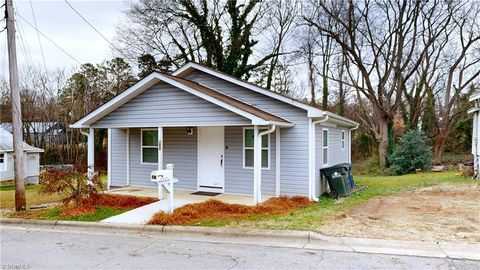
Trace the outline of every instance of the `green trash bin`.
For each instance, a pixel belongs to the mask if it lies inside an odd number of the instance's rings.
[[[321,169],[321,173],[326,177],[330,188],[330,197],[336,198],[350,195],[353,191],[352,187],[350,183],[349,173],[349,169],[348,164],[340,164],[329,167]]]

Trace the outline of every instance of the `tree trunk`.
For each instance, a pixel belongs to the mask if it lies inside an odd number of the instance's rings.
[[[386,168],[387,161],[388,143],[389,134],[388,131],[388,118],[386,114],[382,112],[378,120],[379,129],[379,132],[377,136],[377,140],[379,144],[378,153],[379,151],[379,157],[380,167],[382,170]]]
[[[448,133],[446,130],[446,129],[441,128],[439,131],[439,132],[435,139],[434,158],[434,163],[435,165],[439,165],[443,162],[441,160],[444,149],[446,139],[448,135]]]

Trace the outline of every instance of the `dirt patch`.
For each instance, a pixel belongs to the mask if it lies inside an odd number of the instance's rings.
[[[389,196],[374,198],[363,205],[353,209],[350,213],[338,216],[326,225],[319,228],[320,232],[328,235],[411,240],[430,241],[447,241],[480,242],[480,185],[461,185],[443,184],[434,187],[419,189],[413,192]]]
[[[280,197],[278,198],[273,198],[261,204],[254,206],[248,206],[237,204],[229,204],[213,199],[200,203],[186,205],[175,210],[173,214],[168,214],[163,212],[156,214],[148,224],[179,225],[194,224],[201,221],[216,220],[229,220],[234,218],[245,217],[255,215],[274,215],[285,214],[297,209],[311,204],[307,197]]]

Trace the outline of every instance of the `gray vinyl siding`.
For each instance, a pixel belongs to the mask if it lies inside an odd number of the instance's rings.
[[[315,131],[315,164],[316,162],[315,171],[315,192],[317,196],[326,191],[325,190],[327,185],[325,179],[321,184],[320,179],[320,169],[324,167],[329,167],[341,163],[348,163],[349,153],[350,149],[349,136],[349,129],[340,127],[337,128],[319,125],[317,123]],[[324,128],[328,129],[328,164],[324,165],[323,160],[323,130]],[[341,142],[341,135],[342,129],[345,133],[345,147],[342,151]]]
[[[243,127],[225,127],[225,193],[246,194],[253,194],[253,169],[243,169]],[[270,149],[269,153],[270,159],[270,169],[262,169],[262,195],[267,195],[271,196],[275,195],[275,148],[275,132],[270,135]]]
[[[110,141],[111,149],[111,172],[109,172],[111,176],[111,186],[125,186],[128,184],[127,181],[127,129],[111,129],[111,143]]]
[[[180,181],[175,184],[175,188],[184,189],[189,189],[194,190],[197,186],[197,132],[195,128],[194,135],[187,135],[184,127],[180,128],[164,128],[164,164],[171,163],[175,165],[174,174]],[[156,186],[155,183],[150,182],[150,172],[158,169],[157,164],[141,164],[141,148],[140,144],[141,140],[140,129],[130,129],[130,184],[134,186]]]
[[[264,95],[212,76],[200,71],[195,71],[187,76],[188,79],[193,80],[231,96],[249,103],[262,109],[291,121],[295,127],[281,129],[281,179],[280,183],[282,195],[308,195],[308,117],[306,111]],[[247,169],[241,169],[244,174],[254,174]]]
[[[165,83],[158,83],[137,96],[93,124],[92,127],[108,127],[112,128],[119,127],[179,126],[218,125],[246,125],[251,124],[251,121],[239,115],[194,95]]]

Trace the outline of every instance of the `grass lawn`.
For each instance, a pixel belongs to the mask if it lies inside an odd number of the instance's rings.
[[[40,185],[26,185],[25,189],[26,197],[27,207],[40,204],[53,202],[57,202],[61,201],[61,195],[49,195],[39,194]],[[13,180],[11,181],[6,181],[0,182],[0,209],[7,209],[12,210],[15,205],[15,184]]]
[[[247,218],[227,220],[213,220],[199,223],[200,226],[221,226],[250,227],[272,229],[314,230],[337,216],[344,215],[353,208],[366,202],[374,197],[391,195],[396,193],[409,191],[421,187],[426,187],[446,182],[460,184],[474,181],[459,177],[457,172],[444,172],[440,173],[428,173],[412,174],[400,176],[355,176],[356,186],[369,186],[361,192],[338,200],[322,197],[319,202],[313,205],[293,212],[287,215],[273,216],[251,216]]]

